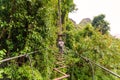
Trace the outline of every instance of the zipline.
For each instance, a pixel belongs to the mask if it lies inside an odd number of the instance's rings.
[[[93,80],[94,80],[94,70],[92,64],[95,64],[97,66],[108,72],[111,74],[117,77],[120,78],[120,75],[119,75],[111,71],[112,71],[96,63],[94,61],[92,61],[90,59],[83,56],[80,56],[81,58],[84,59],[85,61],[88,62],[90,65],[91,66],[91,70],[92,70],[92,77],[93,77]],[[33,62],[31,60],[30,58],[29,55],[39,52],[39,51],[33,51],[34,52],[26,53],[27,54],[19,55],[20,56],[10,57],[10,58],[4,59],[0,61],[0,63],[6,62],[15,59],[26,56],[25,57],[28,57],[29,60],[30,62],[31,69],[32,69],[32,64],[31,63]],[[58,0],[58,16],[59,16],[59,29],[60,29],[58,37],[59,39],[62,39],[63,34],[62,35],[61,6],[60,5],[61,0]],[[63,76],[56,78],[54,80],[61,80],[61,79],[69,77],[70,75],[69,75],[59,70],[59,69],[66,68],[67,67],[62,64],[62,66],[61,66],[61,61],[60,62],[58,62],[59,67],[53,69],[64,76]],[[33,70],[32,70],[32,74],[34,74]],[[63,62],[65,62],[63,61]],[[1,0],[2,1],[2,0]],[[2,2],[1,3],[2,3]],[[60,56],[59,57],[60,57]]]
[[[59,50],[59,57],[60,61],[59,59],[56,65],[59,65],[57,66],[52,70],[56,70],[55,71],[59,73],[57,74],[62,74],[62,76],[60,77],[58,77],[52,80],[60,80],[66,78],[67,78],[71,75],[66,74],[65,72],[60,70],[61,69],[67,68],[66,67],[63,63],[66,61],[63,61],[62,57],[63,59],[63,55],[64,51],[63,50],[64,42],[62,38],[63,38],[63,33],[62,32],[63,30],[62,29],[63,27],[62,26],[61,13],[61,0],[58,0],[58,13],[59,23],[58,27],[59,25],[58,37],[57,41],[58,40],[57,42]],[[61,64],[62,62],[62,66]]]
[[[90,62],[94,64],[102,69],[106,71],[119,78],[120,78],[120,75],[117,74],[106,68],[98,64],[93,61],[92,61],[88,58],[81,55],[79,56],[87,62]]]

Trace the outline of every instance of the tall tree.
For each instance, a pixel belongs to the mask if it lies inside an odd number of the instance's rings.
[[[99,31],[103,34],[107,33],[110,29],[109,24],[108,22],[104,20],[105,16],[104,14],[101,14],[95,17],[94,18],[92,22],[92,26],[96,28],[94,29],[99,29]]]

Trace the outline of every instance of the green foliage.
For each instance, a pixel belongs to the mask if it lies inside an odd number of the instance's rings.
[[[101,33],[96,30],[95,32],[94,28],[90,25],[87,25],[87,26],[83,28],[80,30],[76,30],[72,29],[70,34],[74,34],[73,35],[68,37],[71,39],[72,39],[70,43],[68,41],[69,45],[71,42],[71,46],[70,47],[74,45],[74,48],[69,48],[73,50],[73,56],[70,57],[74,58],[79,59],[78,61],[72,60],[74,61],[69,60],[68,62],[70,66],[69,67],[70,70],[68,71],[71,75],[69,79],[70,80],[92,80],[92,73],[91,68],[84,60],[80,59],[79,55],[83,55],[89,58],[97,63],[102,65],[111,70],[119,74],[120,71],[119,68],[115,68],[118,67],[119,67],[119,63],[120,57],[118,56],[120,52],[118,47],[120,44],[118,43],[120,40],[118,39],[116,39],[107,34],[102,35]],[[95,74],[95,76],[94,74],[96,80],[118,80],[118,78],[116,78],[108,73],[107,73],[101,69],[99,69],[93,65],[94,66]],[[72,62],[74,63],[71,63]]]
[[[2,50],[0,50],[0,60],[2,60],[6,52],[6,50],[4,49]],[[2,69],[0,69],[0,78],[2,78],[2,73],[5,71]],[[1,62],[0,64],[1,66]]]
[[[6,52],[6,50],[4,49],[2,50],[0,50],[0,60],[2,60]]]
[[[0,69],[0,78],[4,79],[21,80],[34,80],[32,79],[41,80],[48,80],[54,77],[56,77],[53,73],[53,69],[55,66],[54,62],[56,61],[55,58],[58,50],[56,47],[56,40],[57,36],[56,33],[58,29],[57,30],[58,12],[58,8],[57,10],[58,4],[58,0],[10,0],[1,0],[0,3],[0,50],[1,48],[0,55],[0,59],[16,56],[18,55],[27,53],[32,51],[39,50],[39,52],[30,56],[32,61],[31,63],[32,65],[32,69],[30,66],[30,61],[26,57],[24,58],[16,59],[9,62],[6,62],[6,64],[2,63]],[[73,10],[74,8],[73,0],[63,0],[61,6],[62,6],[62,10],[63,18],[64,19],[63,23],[65,23],[68,18],[68,12]],[[6,53],[3,53],[3,49],[7,50],[6,51]]]
[[[99,15],[95,17],[94,18],[92,22],[92,26],[96,28],[94,29],[97,29],[103,34],[107,33],[110,29],[109,24],[108,22],[104,20],[105,16],[106,15],[100,14],[102,15]]]
[[[55,63],[57,58],[58,50],[56,46],[57,32],[59,28],[57,27],[58,21],[58,8],[57,10],[58,4],[58,0],[11,0],[13,1],[7,0],[1,0],[0,5],[0,60],[6,58],[15,56],[37,50],[40,50],[35,54],[29,55],[28,57],[24,57],[9,61],[10,62],[1,63],[0,66],[0,79],[7,80],[7,79],[14,80],[49,80],[59,76],[60,75],[53,71],[53,68],[57,65],[53,63]],[[120,69],[119,65],[120,59],[119,52],[120,54],[120,40],[114,38],[108,34],[105,34],[109,29],[108,23],[104,20],[105,16],[103,15],[98,16],[94,18],[92,26],[91,24],[86,25],[86,27],[78,28],[74,23],[74,22],[68,19],[68,13],[74,10],[75,8],[75,4],[74,6],[73,0],[62,0],[61,5],[62,19],[62,23],[65,36],[64,40],[65,42],[65,55],[64,55],[68,68],[63,70],[64,71],[70,74],[70,76],[67,80],[92,80],[92,74],[90,66],[83,60],[79,57],[81,54],[85,56],[90,58],[92,60],[119,74],[120,74]],[[119,79],[105,72],[98,68],[93,65],[93,66],[95,70],[95,79],[98,80],[117,80]],[[96,29],[101,30],[103,35],[98,31],[94,29]],[[100,27],[99,29],[97,28]]]

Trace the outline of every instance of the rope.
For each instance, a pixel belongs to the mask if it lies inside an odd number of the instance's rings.
[[[32,52],[21,55],[9,58],[1,60],[0,63],[1,63],[12,60],[18,58],[29,55],[33,54],[38,52],[39,51],[35,51],[33,52]]]
[[[0,10],[0,14],[2,17],[2,7]],[[1,0],[0,5],[1,7],[3,3],[3,0]]]
[[[94,78],[94,69],[91,62],[89,62],[90,68],[91,66],[92,74],[92,80],[96,80]]]
[[[62,27],[61,14],[61,0],[58,0],[58,10],[59,22],[60,30],[59,34],[63,33],[62,32]]]
[[[29,59],[30,65],[30,67],[32,71],[32,75],[34,76],[32,76],[34,80],[35,73],[34,75],[34,73],[32,65],[32,61],[29,55],[27,55],[25,56]],[[36,79],[35,78],[35,80],[36,80]]]
[[[89,60],[85,59],[82,59],[86,61],[84,62],[87,62],[91,68],[92,72],[92,80],[96,80],[94,78],[94,69],[91,62]]]
[[[88,58],[84,57],[80,55],[81,58],[94,64],[102,69],[106,71],[119,78],[120,78],[120,75],[117,74],[106,68],[98,64],[93,61],[92,61]]]

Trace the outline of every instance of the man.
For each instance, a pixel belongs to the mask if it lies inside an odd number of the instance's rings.
[[[60,39],[58,42],[59,51],[62,55],[64,51],[63,50],[64,46],[64,42]]]

